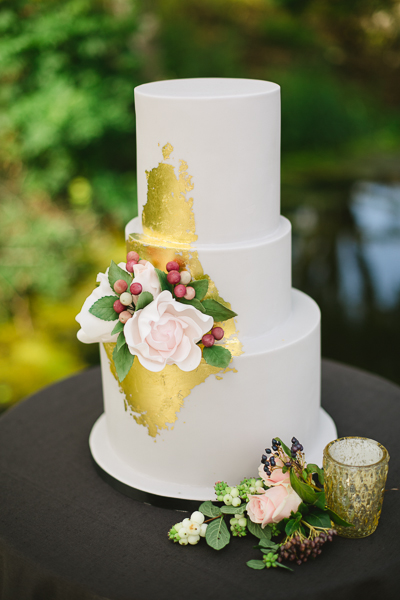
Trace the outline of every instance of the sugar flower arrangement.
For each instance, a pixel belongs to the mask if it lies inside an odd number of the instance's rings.
[[[176,364],[182,371],[191,371],[199,367],[202,357],[209,365],[226,369],[232,358],[231,352],[221,344],[215,344],[224,338],[224,329],[219,326],[214,326],[214,322],[224,322],[237,314],[214,299],[205,299],[209,285],[208,279],[193,280],[189,271],[181,267],[178,259],[167,263],[165,272],[153,266],[151,262],[140,258],[138,252],[132,251],[127,254],[126,263],[112,263],[105,273],[99,273],[97,277],[98,286],[86,300],[76,319],[81,327],[77,338],[84,343],[116,342],[113,357],[119,381],[123,381],[132,366],[135,356],[143,367],[154,372],[159,372],[168,364]]]
[[[258,478],[245,479],[235,486],[229,486],[224,482],[216,482],[215,487],[217,505],[210,501],[203,502],[197,511],[181,522],[174,525],[168,533],[169,539],[181,545],[196,545],[203,536],[208,545],[217,550],[224,548],[230,541],[231,535],[235,537],[244,537],[249,533],[259,539],[254,548],[262,552],[262,559],[254,559],[247,562],[248,567],[259,570],[274,567],[279,567],[291,570],[284,562],[294,562],[299,565],[317,557],[322,551],[322,547],[336,535],[332,522],[342,526],[351,526],[326,506],[324,488],[324,471],[316,465],[306,463],[302,445],[293,437],[290,449],[278,438],[273,438],[271,448],[265,448],[258,471]],[[276,537],[279,541],[271,541]]]

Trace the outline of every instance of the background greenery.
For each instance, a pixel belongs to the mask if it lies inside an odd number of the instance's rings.
[[[396,0],[109,0],[0,0],[0,407],[7,407],[36,389],[98,361],[98,348],[77,343],[74,317],[94,285],[96,273],[124,255],[123,227],[136,213],[134,86],[148,81],[170,78],[212,76],[247,77],[274,80],[282,86],[282,210],[294,224],[294,284],[316,298],[323,311],[323,355],[367,368],[399,381],[398,353],[400,298],[389,307],[381,307],[367,264],[362,258],[363,232],[358,227],[351,209],[356,181],[377,181],[396,190],[400,180],[400,2]],[[338,244],[344,233],[357,243],[359,270],[364,282],[358,303],[350,311],[341,291],[343,273],[338,262]]]

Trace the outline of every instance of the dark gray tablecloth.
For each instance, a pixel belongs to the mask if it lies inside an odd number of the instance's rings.
[[[194,547],[182,547],[167,540],[167,530],[184,514],[135,502],[112,489],[95,473],[88,446],[88,437],[93,424],[102,411],[100,368],[95,368],[43,390],[0,417],[0,600],[89,600],[103,598],[119,600],[168,600],[178,598],[197,600],[208,598],[217,600],[320,599],[398,599],[400,592],[400,492],[390,491],[386,493],[380,525],[374,535],[362,540],[335,539],[316,560],[295,568],[294,574],[284,570],[253,571],[246,566],[246,560],[259,557],[259,552],[253,549],[255,538],[234,539],[223,551],[215,552],[203,542]],[[391,456],[387,488],[400,487],[400,462],[398,457],[400,413],[400,388],[378,377],[335,363],[323,361],[322,404],[336,421],[339,435],[359,435],[376,439],[387,447]]]

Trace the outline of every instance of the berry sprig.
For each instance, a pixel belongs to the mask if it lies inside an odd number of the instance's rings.
[[[188,285],[192,279],[190,272],[186,270],[180,271],[180,264],[176,261],[169,261],[166,265],[167,279],[170,284],[175,286],[173,290],[175,297],[179,299],[183,298],[187,300],[194,300],[196,293],[194,288]]]
[[[179,542],[180,545],[196,545],[199,541],[201,537],[205,537],[208,524],[204,523],[204,516],[200,511],[195,511],[190,518],[187,518],[173,526],[168,533],[168,538],[175,543]]]
[[[218,341],[222,339],[224,336],[224,331],[222,327],[216,326],[218,327],[213,327],[210,333],[203,335],[201,342],[205,347],[212,347],[217,339],[217,341]]]
[[[240,514],[235,514],[234,518],[230,519],[230,528],[231,532],[234,537],[243,537],[247,535],[247,518]]]
[[[278,562],[282,562],[283,560],[294,561],[299,565],[307,562],[309,558],[315,558],[322,553],[322,548],[327,541],[332,541],[337,532],[335,529],[328,529],[318,530],[314,528],[310,528],[310,535],[307,539],[301,532],[296,532],[293,536],[286,538],[284,542],[280,545]]]
[[[129,285],[126,280],[120,279],[114,283],[113,288],[114,292],[120,297],[113,303],[113,310],[117,313],[119,321],[124,324],[133,316],[138,299],[143,290],[142,284],[134,282]],[[131,251],[127,254],[126,261],[126,270],[130,273],[134,272],[133,266],[137,264],[145,264],[149,261],[140,258],[139,254],[135,251]]]
[[[231,505],[235,507],[240,506],[242,502],[248,502],[249,496],[258,493],[258,489],[263,488],[263,481],[260,479],[251,478],[251,479],[244,478],[237,486],[230,486],[225,482],[217,482],[214,487],[217,498],[217,501],[222,502],[227,505]]]

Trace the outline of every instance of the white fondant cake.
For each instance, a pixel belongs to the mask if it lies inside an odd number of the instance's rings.
[[[209,295],[239,314],[224,325],[225,345],[234,355],[227,369],[218,369],[203,362],[194,371],[184,373],[177,364],[168,364],[159,372],[148,371],[136,360],[126,379],[121,384],[116,375],[109,344],[100,344],[105,412],[92,431],[90,443],[93,456],[100,466],[115,478],[131,486],[154,494],[200,500],[212,498],[214,481],[225,480],[232,484],[257,473],[257,458],[275,435],[289,441],[295,435],[302,442],[309,461],[321,463],[323,446],[337,436],[334,423],[320,408],[320,312],[313,299],[291,288],[291,226],[280,214],[280,86],[266,81],[231,79],[191,79],[159,82],[140,86],[135,90],[137,122],[137,164],[139,216],[126,225],[127,246],[163,271],[170,260],[177,260],[197,279],[210,278]]]

